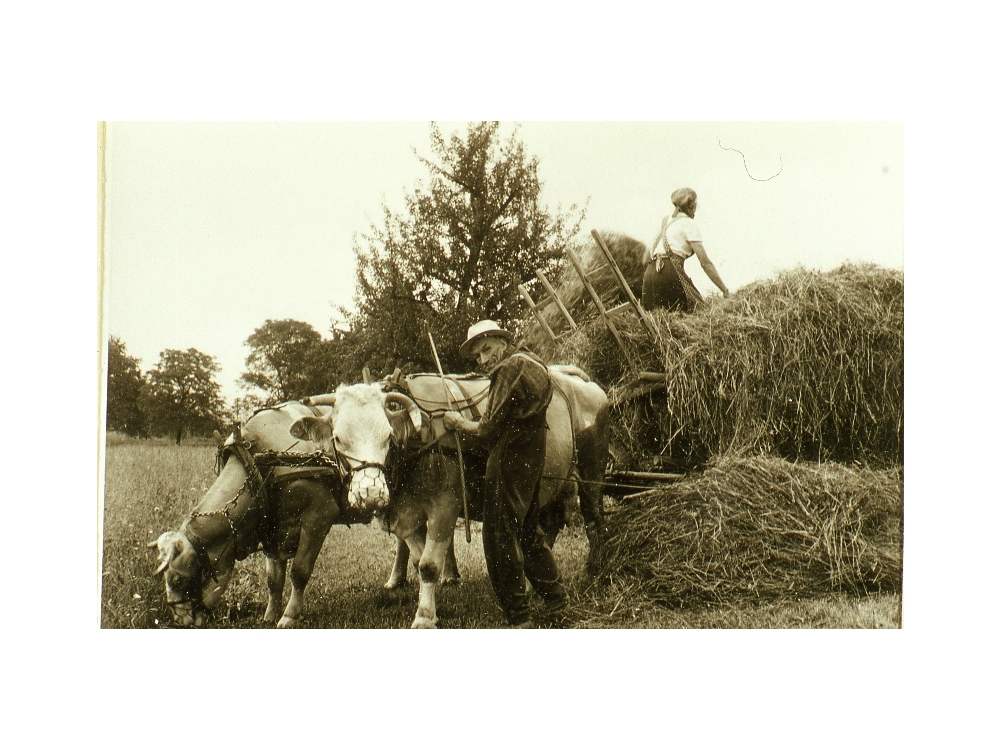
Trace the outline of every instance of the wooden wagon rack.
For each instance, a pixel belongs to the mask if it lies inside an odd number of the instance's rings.
[[[633,398],[666,389],[665,374],[639,371],[628,352],[614,319],[622,312],[630,308],[634,311],[651,339],[655,342],[659,340],[661,335],[656,323],[635,296],[604,240],[596,229],[591,231],[592,235],[605,262],[591,269],[590,274],[606,269],[610,271],[626,301],[609,307],[597,292],[580,257],[570,248],[566,248],[565,253],[601,318],[619,347],[634,376],[633,381],[611,394],[612,406],[616,405]],[[536,302],[522,283],[517,288],[540,326],[555,344],[578,329],[578,325],[550,281],[541,270],[536,270],[536,275],[546,293]],[[553,303],[566,321],[566,330],[557,334],[542,313],[542,309]]]
[[[570,248],[565,248],[565,253],[577,274],[594,305],[631,367],[633,364],[614,320],[619,313],[629,308],[633,309],[649,335],[655,342],[661,336],[655,323],[637,299],[603,239],[597,230],[592,230],[591,233],[606,263],[591,269],[591,273],[608,268],[625,298],[623,302],[609,309],[595,289],[579,256]],[[536,275],[547,294],[536,303],[523,284],[518,285],[518,290],[541,327],[555,344],[579,327],[551,283],[541,270],[536,270]],[[557,335],[540,312],[549,303],[554,303],[567,324],[567,330]]]
[[[609,394],[612,408],[630,400],[664,390],[667,386],[665,374],[638,370],[614,321],[621,312],[632,308],[653,342],[659,342],[661,335],[656,323],[635,296],[604,240],[597,230],[592,230],[591,234],[604,261],[588,270],[575,251],[567,247],[565,253],[599,315],[619,347],[633,375],[631,381],[615,389]],[[536,275],[546,294],[537,301],[533,299],[523,284],[518,286],[519,291],[540,326],[555,345],[580,328],[550,281],[541,270],[536,270]],[[631,471],[614,468],[606,474],[607,489],[618,486],[632,493],[626,497],[641,496],[652,490],[636,493],[636,482],[655,485],[680,479],[685,475],[677,473]],[[625,301],[613,305],[602,300],[590,278],[594,273],[609,269]],[[557,333],[541,312],[554,303],[566,324],[565,330]]]

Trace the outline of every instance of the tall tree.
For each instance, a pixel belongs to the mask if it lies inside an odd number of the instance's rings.
[[[268,319],[264,325],[256,329],[244,343],[251,349],[246,361],[248,371],[242,374],[241,379],[244,383],[259,388],[266,393],[271,403],[285,401],[309,395],[310,363],[310,352],[323,338],[310,324],[290,319],[276,320]]]
[[[348,344],[348,334],[334,330],[334,339],[324,339],[310,324],[290,319],[280,320],[268,320],[244,342],[251,350],[245,362],[249,370],[241,375],[244,386],[260,388],[266,395],[267,403],[272,404],[326,392],[337,385],[350,368],[344,365]]]
[[[445,367],[453,371],[470,368],[470,363],[459,360],[457,349],[469,324],[485,317],[516,329],[526,309],[516,286],[521,283],[537,294],[536,268],[551,271],[560,263],[561,251],[578,230],[584,214],[573,206],[568,213],[551,212],[542,205],[537,158],[528,156],[515,131],[507,140],[501,140],[499,122],[471,123],[464,133],[445,137],[436,125],[431,125],[432,158],[420,158],[429,171],[429,181],[419,183],[406,198],[406,209],[398,215],[384,207],[382,225],[373,225],[356,249],[358,259],[356,311],[348,317],[358,337],[355,356],[374,369],[387,370],[395,365],[433,370],[434,364],[423,329],[426,324],[432,330]]]
[[[187,351],[168,349],[160,353],[160,359],[156,367],[148,371],[145,398],[152,431],[158,434],[171,434],[179,444],[184,435],[210,435],[212,430],[223,427],[227,417],[225,405],[219,393],[220,387],[213,377],[220,369],[215,358],[190,347]]]
[[[139,359],[128,355],[126,346],[120,338],[111,335],[109,341],[108,354],[107,429],[133,436],[141,436],[146,434],[146,419],[141,407],[141,395],[145,380],[139,366]]]

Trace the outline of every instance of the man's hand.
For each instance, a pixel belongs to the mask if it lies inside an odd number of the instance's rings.
[[[655,257],[655,270],[657,274],[662,270],[665,258],[662,254]]]
[[[458,411],[446,411],[443,416],[444,428],[450,431],[462,430],[466,421]]]

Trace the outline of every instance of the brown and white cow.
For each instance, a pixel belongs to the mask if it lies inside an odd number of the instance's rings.
[[[440,417],[452,399],[473,419],[475,410],[485,409],[489,380],[481,378],[451,378],[446,381],[451,399],[445,393],[445,382],[437,375],[414,375],[406,378],[404,388],[430,420],[423,420],[419,446],[409,456],[397,457],[394,469],[399,485],[391,501],[380,491],[352,483],[352,503],[377,511],[380,522],[400,539],[395,566],[385,587],[393,588],[405,582],[407,559],[411,554],[418,562],[420,589],[418,608],[411,628],[434,628],[437,622],[435,596],[437,586],[451,566],[455,526],[462,509],[458,463],[447,449],[454,446],[455,435],[445,432]],[[554,388],[547,414],[546,460],[540,495],[543,525],[551,544],[563,524],[565,503],[578,496],[593,553],[603,527],[602,486],[608,455],[608,400],[604,391],[576,368],[550,367]],[[333,406],[333,413],[321,417],[305,416],[291,427],[292,435],[321,444],[330,455],[349,456],[372,467],[385,466],[392,413],[384,411],[374,399],[353,386],[313,400]],[[474,462],[477,455],[485,462],[481,444],[463,439],[466,460]],[[372,486],[387,487],[388,479],[371,478]]]
[[[369,523],[374,508],[387,501],[384,486],[366,479],[355,469],[365,462],[345,457],[339,471],[335,466],[274,466],[263,468],[266,492],[254,494],[245,465],[232,448],[232,437],[223,452],[225,463],[217,479],[179,529],[165,532],[149,546],[158,549],[158,566],[154,574],[164,574],[167,601],[175,624],[199,627],[206,623],[209,615],[221,602],[236,563],[261,547],[266,555],[268,599],[264,620],[283,628],[293,626],[302,612],[304,591],[331,524]],[[272,450],[292,454],[318,453],[320,446],[307,440],[290,438],[291,425],[314,411],[295,401],[256,413],[245,425],[241,437],[256,451]],[[350,390],[364,404],[384,410],[395,404],[400,410],[382,412],[385,426],[369,445],[354,448],[369,459],[379,456],[394,428],[401,440],[420,427],[421,414],[411,400],[400,394],[384,394],[375,386],[357,386]],[[288,560],[291,565],[292,594],[282,612],[282,597]],[[316,407],[318,412],[333,416],[330,407]],[[350,494],[341,491],[349,478]]]

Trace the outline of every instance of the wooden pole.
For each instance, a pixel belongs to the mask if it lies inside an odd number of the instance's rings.
[[[519,292],[526,302],[537,320],[554,344],[558,342],[554,332],[544,319],[536,304],[522,283],[517,286]]]
[[[686,474],[655,472],[629,471],[621,470],[623,471],[613,471],[607,473],[605,479],[610,482],[616,479],[625,480],[660,481],[673,481],[685,478]]]
[[[634,370],[634,366],[631,364],[626,348],[617,328],[608,316],[605,308],[599,296],[589,280],[582,263],[572,249],[566,248],[566,255],[570,260],[599,313],[618,344],[631,368]]]
[[[605,257],[628,301],[635,310],[640,320],[654,341],[659,339],[659,332],[655,323],[635,297],[624,276],[621,272],[610,251],[604,242],[599,232],[595,229],[592,234],[600,250]]]
[[[577,326],[558,294],[552,286],[541,270],[536,269],[536,276],[542,284],[555,303],[567,322],[571,330],[576,330]]]
[[[471,543],[471,521],[469,513],[466,488],[464,464],[461,441],[461,435],[455,434],[459,471],[461,495],[465,520],[465,534],[467,543]],[[438,372],[442,382],[450,410],[455,411],[455,406],[447,379],[445,378],[433,337],[428,325],[426,330]]]

